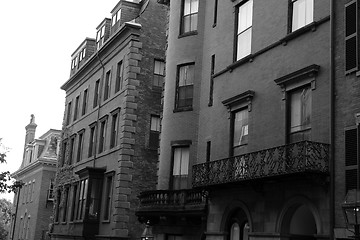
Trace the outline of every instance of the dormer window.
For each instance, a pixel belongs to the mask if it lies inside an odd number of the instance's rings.
[[[80,62],[85,58],[85,54],[86,48],[84,48],[79,54],[79,62]]]
[[[102,46],[104,42],[105,30],[105,25],[103,26],[98,30],[96,38],[97,49],[98,49]]]
[[[116,25],[114,24],[117,23],[119,20],[120,22],[121,13],[121,9],[119,9],[112,17],[112,26]]]

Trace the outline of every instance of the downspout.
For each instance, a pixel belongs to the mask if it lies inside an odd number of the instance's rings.
[[[335,214],[335,145],[334,147],[335,141],[335,108],[334,104],[335,100],[335,92],[334,88],[335,80],[335,70],[334,57],[335,37],[334,33],[335,27],[335,15],[334,4],[335,4],[334,0],[330,0],[330,77],[330,135],[330,157],[329,161],[330,179],[330,205],[329,203],[330,211],[329,210],[330,218],[330,239],[334,239]]]
[[[94,151],[94,155],[93,166],[95,169],[96,165],[97,143],[98,139],[99,125],[100,113],[102,94],[104,80],[105,68],[103,63],[98,53],[99,51],[98,49],[96,52],[96,55],[101,65],[102,71],[101,77],[100,79],[98,99],[98,104],[97,115],[95,132]]]

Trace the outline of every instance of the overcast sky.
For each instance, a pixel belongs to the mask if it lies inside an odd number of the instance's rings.
[[[96,28],[105,17],[111,17],[110,12],[120,0],[63,0],[59,1],[51,0],[13,0],[9,1],[1,0],[0,5],[0,23],[1,27],[0,40],[0,102],[1,106],[0,121],[0,135],[3,145],[9,148],[7,159],[7,164],[0,164],[0,171],[8,170],[12,172],[16,171],[21,164],[25,137],[25,127],[30,121],[30,115],[35,114],[35,121],[38,126],[36,130],[36,139],[51,128],[56,129],[61,129],[65,99],[65,92],[59,87],[67,81],[70,73],[71,55],[87,36],[95,39]],[[2,194],[0,198],[6,198],[12,201],[12,194]]]

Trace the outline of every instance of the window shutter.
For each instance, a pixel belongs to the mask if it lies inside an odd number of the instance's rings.
[[[357,22],[357,0],[355,0],[345,5],[345,73],[349,73],[358,69],[358,52],[357,45],[358,47],[357,30],[358,29]]]
[[[345,133],[345,177],[346,191],[350,190],[351,189],[356,189],[357,185],[356,183],[357,179],[357,130],[356,128],[354,129],[346,130]]]

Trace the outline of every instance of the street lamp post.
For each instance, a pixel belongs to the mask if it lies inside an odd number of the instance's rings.
[[[21,187],[22,189],[23,183],[20,179],[20,181],[16,181],[14,182],[14,186],[16,190],[17,198],[16,202],[15,215],[13,223],[12,232],[11,240],[15,239],[14,238],[14,236],[16,221],[18,208],[20,192]]]

